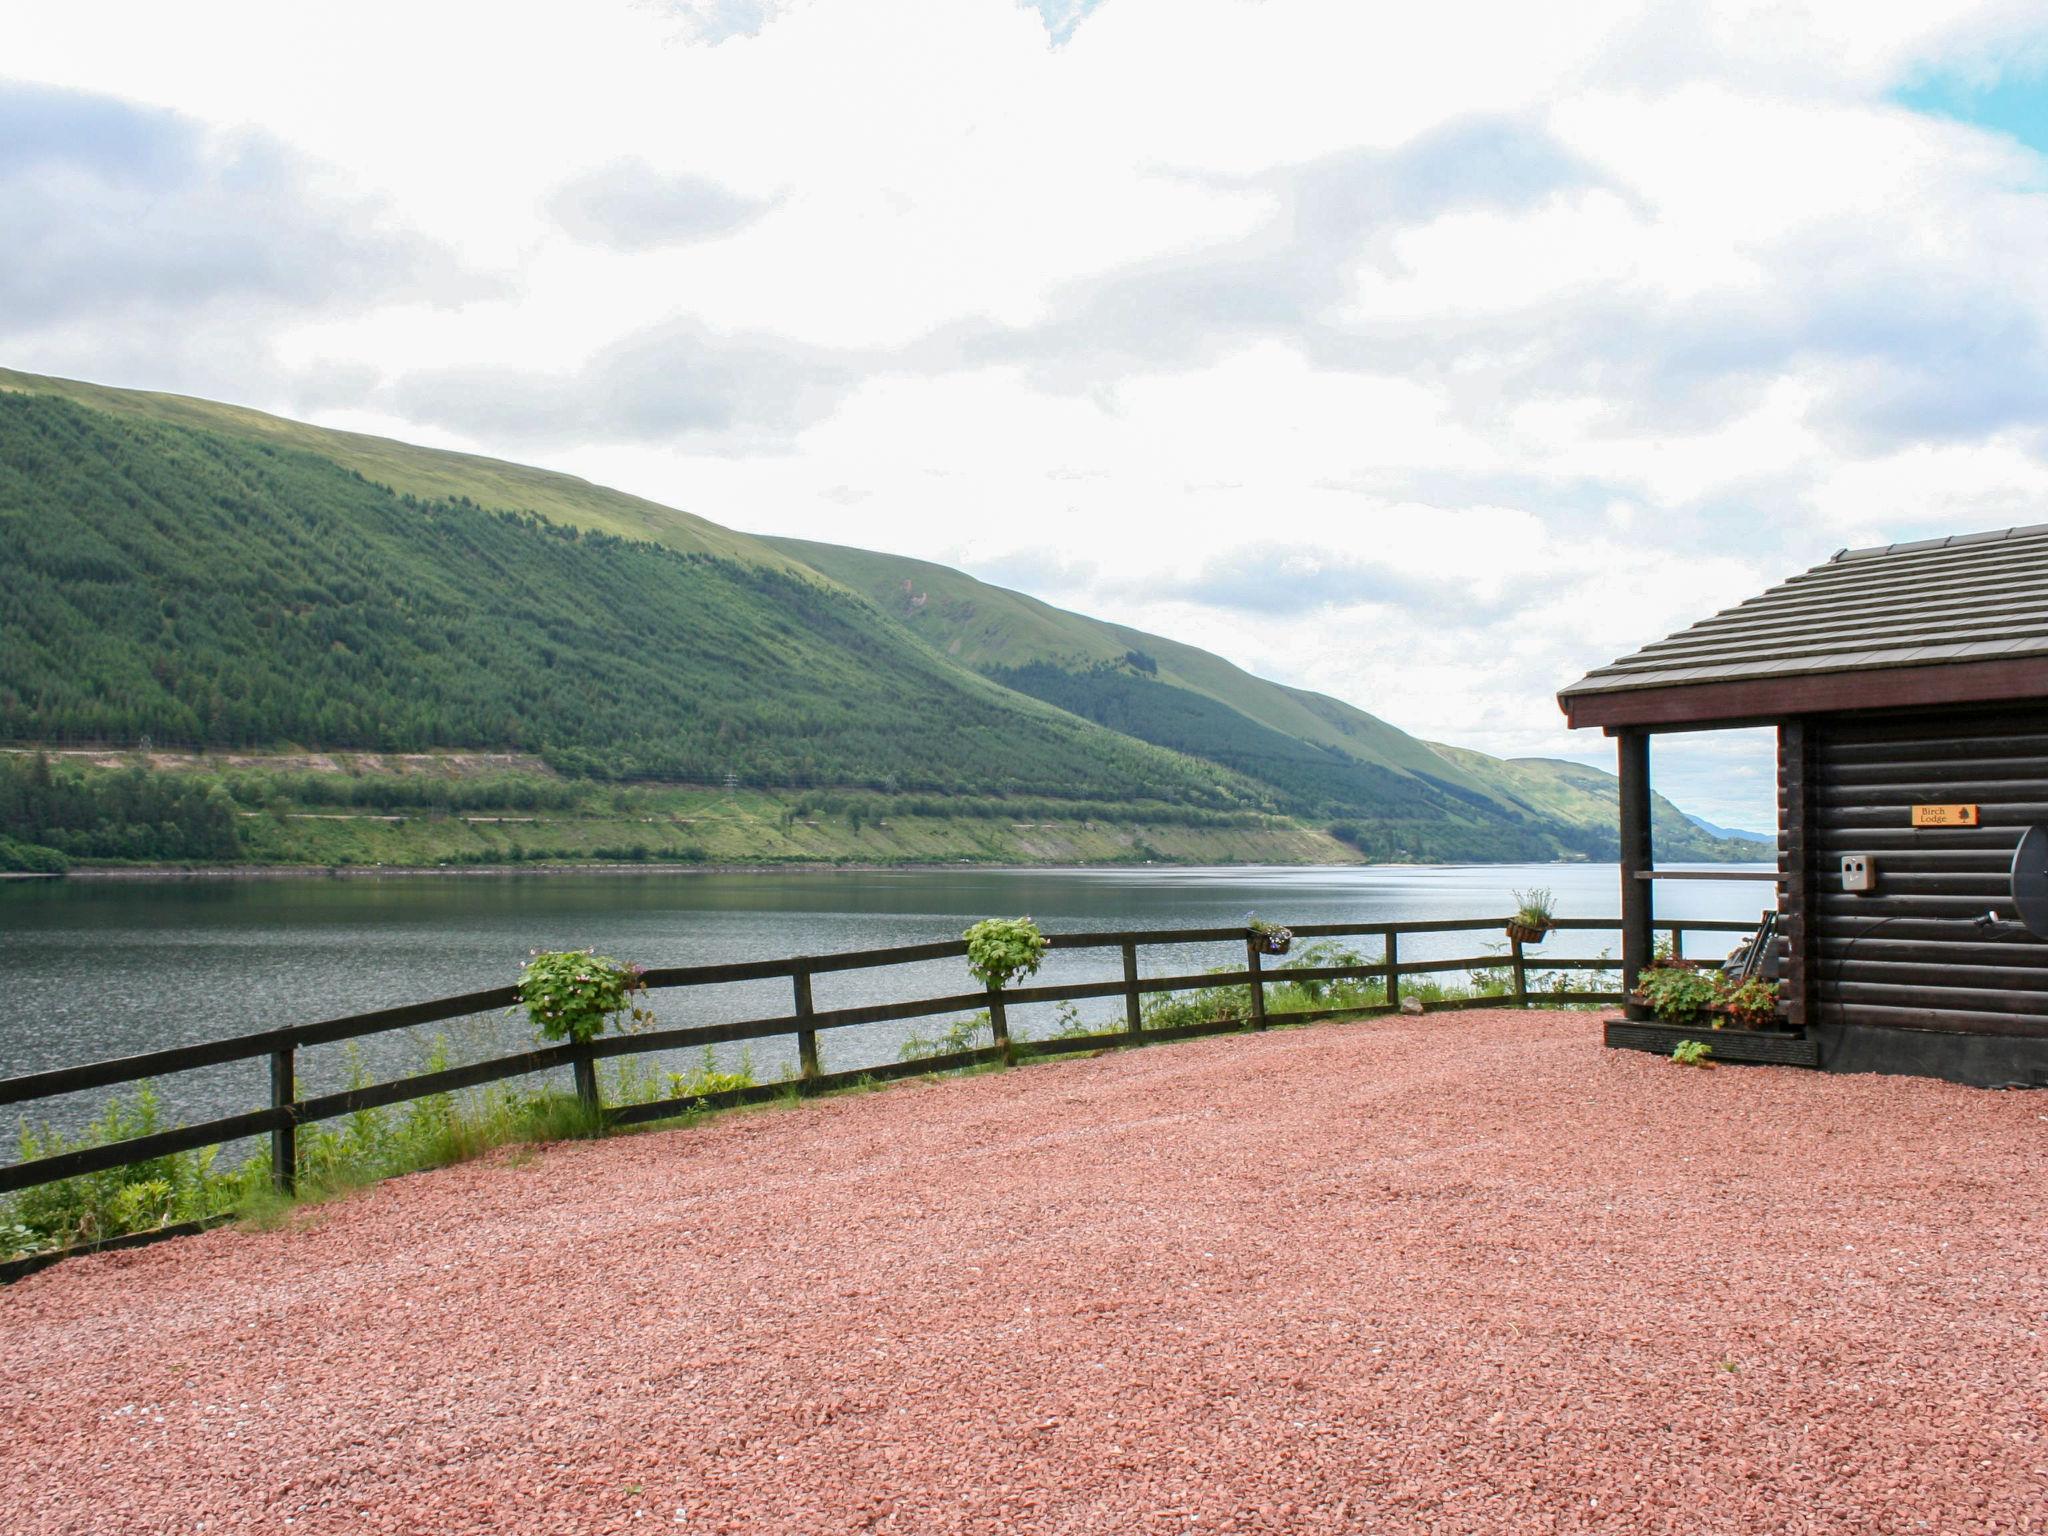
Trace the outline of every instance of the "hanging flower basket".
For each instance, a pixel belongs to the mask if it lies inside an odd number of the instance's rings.
[[[1552,893],[1546,889],[1512,892],[1517,905],[1505,924],[1505,932],[1510,939],[1522,944],[1541,943],[1552,929],[1555,908]]]
[[[1249,940],[1261,953],[1278,956],[1283,956],[1290,952],[1294,937],[1287,927],[1264,923],[1254,919],[1248,925],[1247,932]]]

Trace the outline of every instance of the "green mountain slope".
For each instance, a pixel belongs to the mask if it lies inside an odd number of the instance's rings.
[[[989,826],[994,796],[1031,796],[1099,824],[1107,807],[1163,807],[1153,821],[1301,849],[1307,856],[1340,856],[1327,827],[1364,857],[1450,860],[1613,856],[1613,779],[1575,765],[1513,762],[1426,743],[1336,698],[1268,682],[1200,648],[1062,610],[938,565],[832,545],[749,536],[666,507],[543,470],[291,422],[236,406],[0,371],[0,742],[426,751],[524,751],[575,777],[753,785],[780,793],[832,787],[882,796],[842,807],[854,840],[892,813],[920,818],[920,857],[941,857],[943,809],[909,796],[983,796],[970,816]],[[1668,857],[1755,857],[1758,848],[1717,839],[1660,803],[1660,851]],[[1042,847],[1107,847],[1096,833]]]
[[[1531,811],[1556,820],[1603,832],[1611,831],[1618,819],[1619,781],[1615,775],[1590,766],[1563,760],[1538,758],[1497,759],[1466,749],[1431,743],[1432,749],[1475,774],[1485,775]],[[1720,836],[1703,826],[1662,795],[1654,795],[1652,809],[1653,842],[1660,859],[1681,862],[1756,862],[1772,857],[1772,845],[1751,839]]]
[[[1059,608],[930,562],[810,541],[771,537],[764,541],[863,593],[933,646],[1014,688],[1144,740],[1203,757],[1268,787],[1288,811],[1355,823],[1369,856],[1471,856],[1455,851],[1487,840],[1519,857],[1615,856],[1616,780],[1594,768],[1552,760],[1501,760],[1479,752],[1427,743],[1339,699],[1270,682],[1196,647]],[[1659,851],[1673,859],[1756,859],[1768,852],[1759,845],[1714,838],[1660,796],[1655,811]]]
[[[812,541],[767,536],[763,541],[862,593],[947,655],[981,671],[996,673],[1041,664],[1080,675],[1104,665],[1204,696],[1269,730],[1403,774],[1438,780],[1487,795],[1490,787],[1440,758],[1418,739],[1339,699],[1270,682],[1198,647],[1062,609],[931,562]]]
[[[121,389],[0,369],[0,394],[51,396],[122,418],[193,428],[237,440],[306,451],[396,491],[423,500],[466,499],[486,509],[536,514],[555,522],[771,569],[794,570],[796,563],[757,539],[679,510],[590,483],[573,476],[497,460],[309,425],[242,407],[183,396]]]
[[[852,595],[809,574],[626,540],[459,502],[410,500],[314,453],[80,407],[62,399],[0,394],[0,738],[55,743],[101,741],[243,747],[287,743],[396,750],[483,745],[544,751],[560,763],[617,776],[879,784],[950,791],[1090,794],[1234,806],[1250,796],[1218,785],[1217,772],[1030,701],[937,657]]]

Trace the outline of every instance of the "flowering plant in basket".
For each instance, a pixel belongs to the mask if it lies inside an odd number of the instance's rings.
[[[1512,892],[1518,904],[1516,912],[1507,921],[1504,929],[1510,938],[1523,943],[1541,943],[1555,923],[1553,893],[1546,889]]]
[[[1294,936],[1288,927],[1263,921],[1254,914],[1247,913],[1247,932],[1250,939],[1263,954],[1284,955],[1290,951]]]

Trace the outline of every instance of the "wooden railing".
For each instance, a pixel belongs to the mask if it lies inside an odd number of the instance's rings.
[[[791,983],[791,1010],[786,1014],[601,1037],[590,1042],[547,1045],[480,1062],[310,1097],[297,1095],[297,1051],[515,1006],[516,988],[495,988],[399,1007],[0,1079],[0,1106],[17,1105],[236,1061],[269,1058],[270,1102],[262,1108],[0,1167],[0,1194],[247,1137],[269,1136],[273,1182],[288,1193],[296,1182],[298,1126],[564,1066],[573,1068],[579,1093],[613,1125],[675,1117],[686,1107],[670,1100],[607,1107],[598,1102],[596,1060],[791,1035],[798,1044],[800,1094],[1050,1054],[1397,1011],[1405,977],[1506,967],[1513,981],[1500,1003],[1619,1003],[1614,991],[1529,991],[1525,946],[1511,939],[1507,951],[1450,958],[1401,958],[1402,939],[1415,935],[1503,930],[1502,917],[1366,924],[1308,924],[1292,929],[1297,939],[1378,938],[1380,958],[1348,965],[1270,967],[1243,927],[1050,935],[1053,950],[1112,950],[1120,954],[1120,975],[1112,979],[973,991],[878,1005],[817,1009],[811,983],[817,975],[965,957],[962,940],[765,961],[651,969],[644,977],[651,990],[782,979]],[[826,1074],[821,1068],[817,1036],[832,1029],[984,1010],[990,1014],[994,1044],[983,1048]],[[1006,1011],[1013,1006],[1121,998],[1124,1026],[1116,1031],[1032,1041],[1011,1040]],[[1141,1002],[1148,994],[1247,987],[1248,1017],[1146,1029]],[[1286,982],[1384,980],[1384,1001],[1370,1006],[1269,1011],[1265,988]],[[1142,977],[1137,960],[1141,949],[1233,942],[1245,944],[1245,969]],[[1682,953],[1685,932],[1743,933],[1754,923],[1667,919],[1656,924]],[[788,1093],[793,1084],[776,1082],[716,1096],[719,1104],[756,1101]],[[1543,958],[1548,971],[1611,971],[1611,958]],[[1618,930],[1617,920],[1561,919],[1554,926],[1566,932]]]

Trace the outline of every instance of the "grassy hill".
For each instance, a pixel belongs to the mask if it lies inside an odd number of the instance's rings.
[[[1497,759],[1465,749],[1432,743],[1432,749],[1501,785],[1504,792],[1544,817],[1609,834],[1618,822],[1619,780],[1615,775],[1593,767],[1564,760],[1537,758]],[[1682,862],[1733,862],[1765,860],[1773,856],[1772,845],[1751,839],[1721,836],[1703,826],[1662,795],[1652,796],[1652,839],[1660,859]]]
[[[553,809],[564,857],[642,846],[655,858],[828,856],[848,858],[1308,858],[1531,859],[1612,856],[1612,778],[1567,764],[1530,765],[1425,743],[1340,700],[1260,679],[1199,648],[1079,615],[924,562],[804,541],[755,538],[666,507],[542,470],[303,425],[229,405],[0,372],[0,743],[232,751],[351,750],[351,777],[376,777],[377,754],[527,753],[539,774],[572,782],[725,786],[766,795],[759,816],[724,817],[710,842],[682,830],[697,814],[637,817],[581,790]],[[424,833],[403,799],[371,810],[329,811],[311,779],[261,784],[210,767],[206,791],[149,789],[131,769],[77,761],[0,804],[0,834],[27,840],[41,814],[49,845],[79,857],[225,857],[463,859],[491,846],[491,833]],[[1752,857],[1660,805],[1661,850],[1669,857]],[[206,829],[183,841],[151,832],[164,805]],[[824,814],[805,795],[838,794]],[[664,827],[651,842],[628,824]]]
[[[1351,824],[1371,857],[1468,857],[1454,850],[1488,838],[1529,858],[1615,856],[1619,785],[1613,775],[1582,765],[1550,760],[1501,760],[1476,751],[1427,743],[1339,699],[1265,680],[1197,647],[1071,612],[930,562],[808,541],[772,537],[764,541],[863,593],[934,647],[1021,691],[1146,741],[1202,756],[1271,788],[1279,804],[1293,813]],[[1758,859],[1769,853],[1761,844],[1716,838],[1660,796],[1654,810],[1657,847],[1665,858],[1696,860]]]

